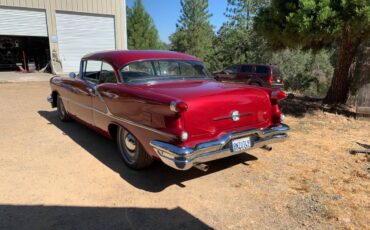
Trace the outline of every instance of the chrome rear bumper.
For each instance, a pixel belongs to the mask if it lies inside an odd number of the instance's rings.
[[[280,83],[272,83],[271,86],[271,88],[282,90],[284,90],[284,84]]]
[[[239,154],[246,151],[234,152],[231,149],[231,141],[240,138],[250,136],[252,141],[252,147],[249,149],[259,148],[272,143],[283,142],[288,137],[287,133],[289,130],[289,126],[282,124],[281,125],[275,126],[265,129],[254,129],[242,131],[234,133],[229,133],[216,140],[199,144],[194,148],[179,147],[174,145],[159,141],[151,141],[150,144],[152,146],[159,157],[163,162],[173,168],[180,170],[187,170],[198,164]]]

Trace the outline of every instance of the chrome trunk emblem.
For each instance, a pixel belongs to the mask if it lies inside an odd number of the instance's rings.
[[[240,116],[239,111],[235,110],[236,111],[232,111],[231,115],[231,119],[235,122],[239,120],[240,118]]]
[[[229,119],[231,119],[235,122],[240,120],[240,117],[247,116],[249,116],[253,114],[254,113],[248,113],[240,114],[239,111],[235,110],[231,112],[230,116],[225,116],[213,118],[214,121]]]

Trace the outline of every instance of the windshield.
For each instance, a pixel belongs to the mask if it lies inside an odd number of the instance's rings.
[[[210,75],[208,71],[204,66],[202,62],[195,61],[179,60],[147,60],[141,61],[133,62],[123,67],[120,71],[122,78],[126,83],[139,84],[160,81],[166,81],[194,79],[199,79],[210,78]]]

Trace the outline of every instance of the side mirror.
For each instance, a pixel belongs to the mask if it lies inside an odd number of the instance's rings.
[[[68,75],[69,77],[73,79],[76,78],[76,73],[72,72],[71,71]]]

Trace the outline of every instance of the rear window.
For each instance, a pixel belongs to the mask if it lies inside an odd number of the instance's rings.
[[[236,73],[238,69],[239,68],[235,65],[233,66],[231,66],[225,69],[224,71],[230,73]]]
[[[272,67],[273,74],[276,75],[281,75],[281,70],[280,72],[279,68],[275,67]]]
[[[267,66],[256,66],[256,73],[265,74],[269,74],[270,72],[270,68]]]
[[[197,61],[177,60],[147,60],[145,61],[139,61],[131,63],[123,67],[120,71],[121,75],[123,78],[124,82],[129,83],[138,84],[155,81],[166,81],[196,79],[209,78],[210,75],[208,71],[202,63]]]

